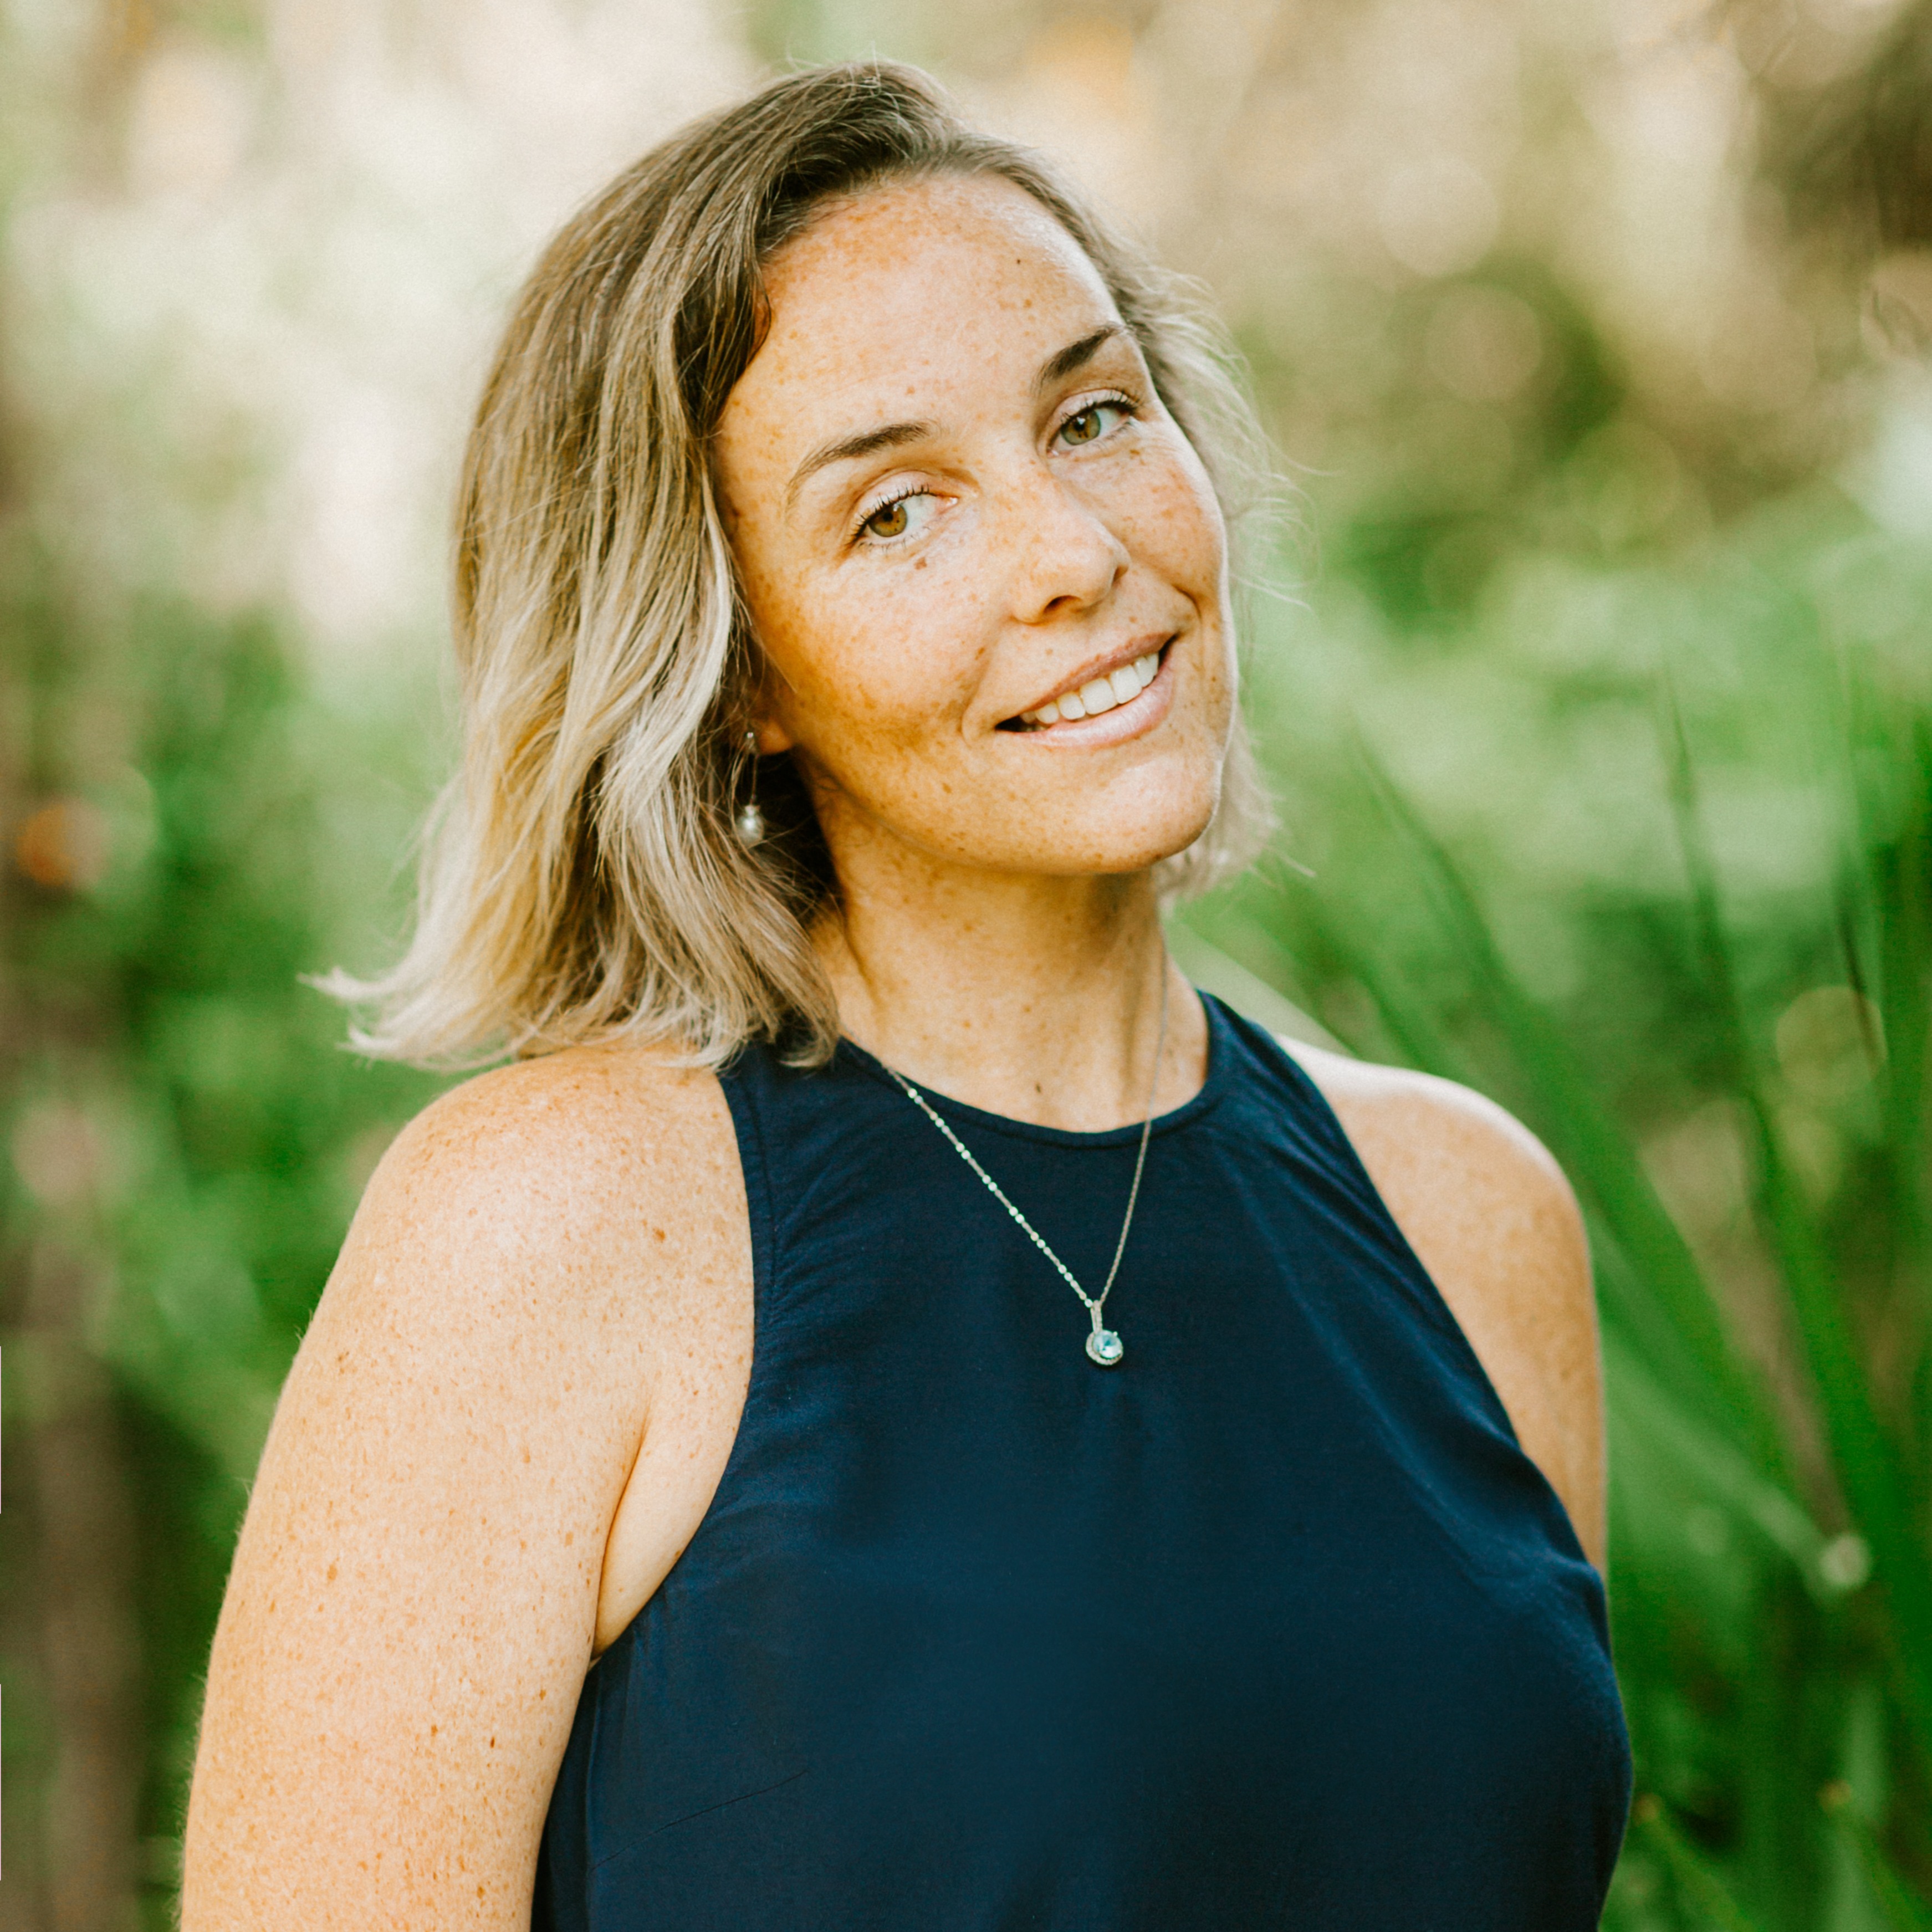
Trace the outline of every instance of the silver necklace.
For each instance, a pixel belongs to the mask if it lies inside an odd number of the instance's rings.
[[[1085,1354],[1097,1366],[1117,1366],[1124,1358],[1124,1346],[1118,1332],[1103,1325],[1102,1310],[1118,1272],[1134,1216],[1145,1161],[1163,1053],[1168,998],[1168,973],[1163,960],[1160,1018],[1154,1067],[1129,1198],[1117,1245],[1106,1280],[1097,1297],[1091,1296],[1018,1208],[912,1083],[889,1066],[885,1070],[942,1135],[1061,1276],[1089,1312],[1092,1330],[1085,1341]]]

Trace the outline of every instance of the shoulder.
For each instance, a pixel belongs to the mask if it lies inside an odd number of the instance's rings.
[[[474,1391],[496,1413],[549,1412],[567,1397],[585,1429],[604,1430],[628,1458],[660,1360],[675,1358],[693,1330],[715,1324],[747,1269],[742,1185],[728,1108],[714,1076],[672,1066],[633,1048],[572,1049],[483,1075],[445,1094],[402,1130],[372,1176],[284,1391],[283,1409],[334,1414],[338,1426],[355,1430],[423,1388]]]
[[[716,1078],[633,1048],[575,1048],[492,1071],[452,1089],[406,1126],[378,1165],[352,1227],[343,1259],[347,1273],[382,1253],[521,1261],[552,1274],[600,1270],[614,1252],[660,1255],[675,1236],[688,1239],[734,1213],[740,1187],[731,1123]]]
[[[1384,1173],[1406,1192],[1436,1183],[1446,1192],[1442,1207],[1478,1197],[1486,1208],[1552,1222],[1551,1233],[1581,1237],[1574,1194],[1558,1165],[1535,1136],[1496,1102],[1456,1082],[1414,1070],[1373,1064],[1295,1041],[1282,1045],[1309,1074],[1336,1113],[1379,1188]]]
[[[1602,1562],[1603,1465],[1601,1389],[1594,1304],[1586,1239],[1574,1196],[1558,1165],[1533,1134],[1496,1103],[1454,1082],[1410,1070],[1376,1066],[1294,1042],[1282,1042],[1328,1100],[1397,1226],[1433,1280],[1496,1389],[1523,1446],[1564,1500],[1588,1553]]]
[[[248,1510],[212,1652],[188,1828],[188,1915],[192,1923],[274,1923],[268,1897],[292,1886],[341,1900],[341,1922],[442,1924],[482,1913],[485,1888],[524,1913],[547,1798],[596,1639],[609,1534],[643,1445],[666,1414],[658,1543],[702,1507],[676,1479],[706,1444],[680,1416],[733,1414],[750,1275],[730,1126],[718,1082],[623,1049],[574,1050],[482,1076],[447,1094],[404,1130],[377,1168],[283,1391]]]
[[[714,1165],[731,1134],[716,1078],[632,1048],[574,1048],[498,1069],[468,1081],[442,1096],[403,1129],[373,1176],[368,1204],[392,1209],[396,1195],[454,1190],[472,1208],[512,1190],[518,1203],[531,1213],[592,1214],[614,1190],[630,1190],[640,1179],[687,1180]]]
[[[1406,1234],[1412,1234],[1408,1219],[1419,1216],[1421,1232],[1433,1244],[1465,1232],[1498,1252],[1527,1243],[1552,1250],[1544,1258],[1585,1260],[1581,1222],[1571,1188],[1556,1162],[1534,1135],[1494,1101],[1455,1082],[1416,1071],[1366,1063],[1296,1041],[1281,1042],[1319,1088]]]

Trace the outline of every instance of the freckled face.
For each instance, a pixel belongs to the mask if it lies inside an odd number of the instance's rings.
[[[758,719],[761,750],[793,749],[812,787],[836,860],[850,838],[884,836],[946,860],[1005,872],[1052,874],[1135,871],[1186,846],[1213,812],[1233,699],[1222,522],[1199,460],[1162,404],[1098,275],[1073,240],[1029,196],[1001,179],[946,178],[891,187],[829,211],[770,265],[770,330],[725,405],[714,446],[715,477],[754,628],[770,667]]]

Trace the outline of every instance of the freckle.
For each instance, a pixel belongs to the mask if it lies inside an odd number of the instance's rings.
[[[653,1227],[651,1231],[654,1239],[660,1242],[665,1240],[667,1238],[665,1230]]]
[[[439,1726],[432,1724],[430,1729],[430,1735],[434,1737],[438,1734],[440,1729]]]
[[[338,1572],[337,1565],[332,1562],[328,1568],[327,1573],[327,1580],[332,1582],[336,1580]]]
[[[565,1544],[566,1547],[570,1546],[574,1543],[574,1531],[567,1532],[565,1539]]]
[[[928,560],[922,557],[916,560],[914,567],[916,570],[922,571],[926,568]]]

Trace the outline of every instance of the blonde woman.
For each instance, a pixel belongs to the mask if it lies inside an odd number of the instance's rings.
[[[1594,1924],[1622,1832],[1629,1762],[1604,1623],[1601,1420],[1588,1264],[1570,1195],[1537,1144],[1492,1106],[1442,1083],[1282,1046],[1190,988],[1163,952],[1159,904],[1240,861],[1259,817],[1237,711],[1227,549],[1242,422],[1203,327],[1036,158],[966,130],[918,75],[874,65],[796,74],[650,154],[566,227],[527,285],[488,385],[467,460],[457,584],[466,752],[432,845],[413,949],[369,998],[368,1048],[427,1060],[509,1055],[405,1132],[373,1180],[282,1396],[212,1652],[188,1840],[187,1928],[1575,1928]]]

